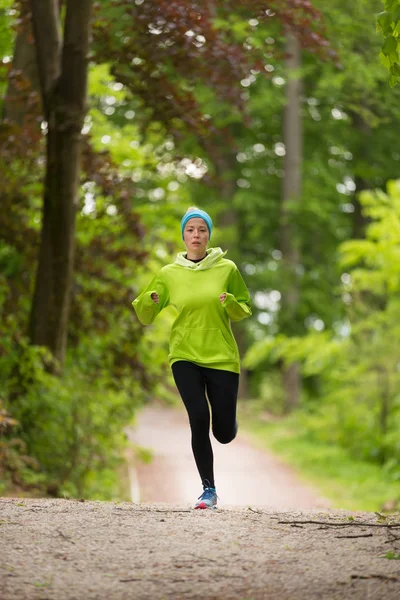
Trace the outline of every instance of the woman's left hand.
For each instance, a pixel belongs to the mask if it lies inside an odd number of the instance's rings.
[[[227,296],[227,293],[224,293],[220,295],[219,298],[220,303],[221,303],[222,305],[225,300]]]

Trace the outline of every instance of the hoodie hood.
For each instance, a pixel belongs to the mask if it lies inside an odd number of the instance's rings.
[[[207,250],[207,254],[205,258],[199,262],[195,263],[185,257],[186,252],[179,252],[176,258],[175,264],[193,270],[203,270],[210,269],[226,255],[227,251],[223,252],[221,248],[217,247],[215,248],[210,248]]]

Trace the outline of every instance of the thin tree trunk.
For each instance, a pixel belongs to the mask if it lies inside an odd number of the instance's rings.
[[[353,199],[354,208],[353,219],[353,227],[352,238],[365,238],[365,230],[368,220],[362,213],[362,208],[358,197],[361,192],[368,189],[371,189],[371,184],[365,179],[359,175],[356,175],[355,180],[356,188]],[[359,113],[350,110],[349,113],[352,118],[354,128],[358,133],[360,137],[359,145],[357,149],[356,161],[368,162],[368,150],[371,144],[371,138],[372,132],[371,128],[361,115]]]
[[[285,273],[286,285],[282,293],[282,309],[286,321],[292,331],[297,314],[299,303],[299,288],[297,268],[300,263],[300,252],[297,232],[293,223],[291,204],[300,202],[302,190],[301,172],[303,135],[300,111],[301,107],[301,81],[298,71],[301,65],[301,56],[299,42],[293,34],[288,33],[286,44],[286,65],[288,73],[288,78],[286,88],[286,104],[284,112],[284,142],[286,150],[285,159],[285,173],[282,194],[280,239]],[[282,379],[285,395],[285,411],[287,412],[299,405],[300,400],[301,382],[299,366],[296,362],[282,368]]]
[[[35,57],[35,50],[32,39],[32,29],[30,21],[23,19],[20,29],[16,37],[13,56],[11,75],[8,81],[8,87],[4,98],[3,109],[3,118],[23,126],[27,110],[27,93],[25,87],[22,88],[15,83],[20,80],[21,76],[29,83],[30,91],[39,91],[39,85],[37,65]]]
[[[61,63],[60,59],[62,48],[60,13],[57,0],[31,0],[32,22],[36,52],[36,60],[41,91],[44,108],[47,121],[51,110],[51,100],[52,92],[58,81],[61,70]]]
[[[65,357],[75,245],[75,227],[80,161],[81,133],[86,109],[88,58],[90,27],[90,19],[92,0],[68,0],[66,9],[63,47],[60,42],[60,22],[57,2],[52,0],[32,0],[32,11],[37,53],[38,67],[45,113],[48,124],[47,149],[47,165],[45,183],[41,241],[38,268],[31,314],[30,335],[32,343],[47,346],[62,367]]]
[[[390,407],[390,382],[389,373],[387,369],[383,367],[377,368],[378,392],[380,395],[380,413],[379,417],[380,431],[383,438],[388,434]],[[383,465],[387,458],[384,442],[381,447],[381,452],[380,461]]]

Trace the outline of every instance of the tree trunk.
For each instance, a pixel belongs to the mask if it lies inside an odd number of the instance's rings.
[[[47,157],[40,252],[31,314],[30,335],[32,343],[48,347],[61,367],[65,357],[75,245],[75,226],[80,165],[81,132],[86,111],[88,56],[90,28],[90,19],[92,0],[68,0],[66,9],[63,46],[60,41],[60,19],[57,0],[31,0],[38,68],[44,109],[48,125],[47,146]]]
[[[354,209],[352,238],[365,238],[365,229],[368,222],[367,218],[362,213],[362,208],[358,197],[361,192],[368,189],[371,189],[371,183],[359,175],[356,175],[355,180],[356,188],[353,199]],[[371,128],[361,115],[353,110],[348,110],[353,122],[353,126],[359,135],[359,143],[356,152],[356,166],[358,161],[362,161],[368,164],[368,150],[371,145],[371,140],[372,132]]]
[[[299,288],[297,268],[300,263],[300,253],[298,237],[293,221],[291,205],[300,202],[302,190],[301,172],[303,136],[301,118],[301,81],[298,71],[301,65],[300,47],[298,41],[294,35],[288,33],[286,44],[286,65],[287,69],[286,104],[284,112],[284,142],[286,150],[284,167],[285,171],[282,194],[280,240],[286,284],[282,292],[282,301],[281,310],[285,317],[285,322],[289,324],[290,332],[294,327],[299,305]],[[299,366],[296,362],[282,368],[282,379],[285,395],[285,413],[299,405],[301,382]]]
[[[13,56],[11,75],[8,81],[8,86],[4,100],[3,109],[3,118],[15,123],[22,127],[27,113],[27,94],[26,89],[16,85],[17,79],[19,80],[21,76],[29,83],[30,91],[39,91],[39,84],[37,66],[35,58],[35,51],[32,39],[31,23],[25,19],[22,22],[21,28],[16,37]]]

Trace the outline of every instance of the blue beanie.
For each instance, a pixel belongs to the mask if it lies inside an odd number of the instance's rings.
[[[184,239],[184,229],[188,221],[193,218],[197,217],[202,218],[206,222],[209,232],[209,238],[211,238],[212,229],[213,227],[213,223],[211,217],[205,211],[198,209],[189,212],[184,215],[181,221],[181,225],[182,239]]]

